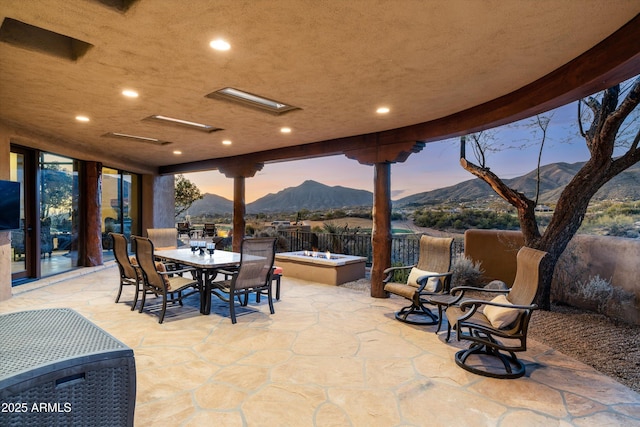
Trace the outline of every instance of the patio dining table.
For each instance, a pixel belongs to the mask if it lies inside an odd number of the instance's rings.
[[[222,250],[215,250],[212,255],[206,252],[202,255],[199,251],[192,252],[188,247],[184,249],[178,249],[156,250],[154,253],[155,256],[165,261],[173,262],[195,268],[200,291],[200,312],[203,314],[209,314],[211,309],[211,282],[217,274],[218,269],[233,267],[240,265],[241,254]]]

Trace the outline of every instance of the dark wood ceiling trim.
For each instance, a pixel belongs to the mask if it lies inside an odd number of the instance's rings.
[[[368,151],[375,147],[415,141],[431,142],[491,128],[529,117],[561,106],[640,74],[640,15],[636,15],[632,20],[594,47],[570,62],[532,83],[506,95],[475,107],[436,120],[376,133],[359,135],[235,156],[159,167],[160,174],[169,174],[217,169],[222,165],[249,162],[256,164],[328,156],[361,150]]]

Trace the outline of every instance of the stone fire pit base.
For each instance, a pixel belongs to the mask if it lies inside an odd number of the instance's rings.
[[[347,282],[358,280],[365,277],[366,258],[362,257],[338,254],[331,254],[331,259],[327,259],[325,253],[319,253],[317,257],[305,255],[304,252],[284,252],[275,254],[275,265],[283,268],[285,276],[337,286]]]

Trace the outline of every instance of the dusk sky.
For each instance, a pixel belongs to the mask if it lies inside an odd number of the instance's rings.
[[[339,186],[373,191],[374,166],[364,166],[355,161],[341,155],[324,158],[267,164],[255,177],[246,179],[246,202],[250,203],[270,193],[276,193],[288,187],[296,187],[306,180],[312,180],[331,186]],[[393,200],[418,193],[449,186],[474,178],[459,165],[459,138],[426,144],[421,152],[413,154],[403,163],[393,164],[391,168],[391,188]],[[490,152],[487,157],[487,164],[495,174],[503,178],[511,178],[526,174],[536,168],[540,138],[531,134],[531,130],[521,126],[507,126],[497,131],[494,141],[503,147],[499,152]],[[587,160],[589,156],[584,140],[577,136],[577,104],[570,104],[553,111],[542,159],[543,165],[562,161],[572,163]],[[184,174],[204,193],[212,193],[233,200],[233,181],[217,171]],[[467,160],[477,163],[470,148],[467,142]],[[530,146],[526,148],[507,148],[520,147],[524,144]],[[519,123],[531,123],[530,118]]]

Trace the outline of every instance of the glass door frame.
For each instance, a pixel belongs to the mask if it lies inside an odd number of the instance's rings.
[[[25,259],[25,269],[12,274],[12,282],[25,279],[32,279],[39,278],[41,273],[40,256],[40,227],[39,214],[40,198],[38,180],[38,151],[11,144],[10,148],[10,152],[23,156],[24,161],[23,182],[21,182],[22,192],[22,208],[24,215],[22,223],[23,228]]]

